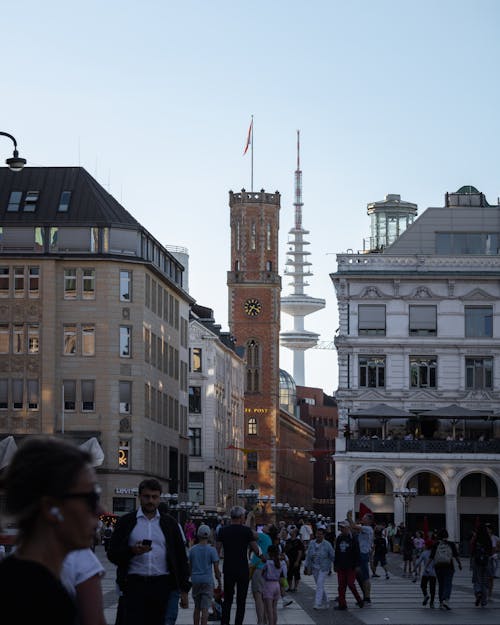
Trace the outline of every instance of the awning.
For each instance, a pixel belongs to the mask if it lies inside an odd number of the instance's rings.
[[[78,446],[81,448],[91,454],[92,458],[92,466],[99,466],[103,464],[104,458],[104,452],[98,441],[94,436]]]
[[[455,404],[444,406],[434,410],[421,412],[419,416],[426,417],[444,418],[455,419],[486,419],[493,414],[490,412],[471,409]]]
[[[17,449],[17,444],[16,444],[13,436],[9,436],[4,439],[0,441],[0,470],[4,468],[9,464]]]
[[[415,417],[415,415],[405,410],[393,407],[384,403],[380,403],[368,408],[363,409],[350,413],[349,416],[355,418],[375,418],[379,419],[402,418],[406,419]]]

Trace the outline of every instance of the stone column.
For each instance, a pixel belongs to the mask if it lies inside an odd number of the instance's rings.
[[[349,463],[342,460],[337,457],[335,459],[336,487],[335,502],[335,510],[336,520],[338,521],[346,519],[348,510],[352,510],[354,515],[354,492],[349,492]]]
[[[446,529],[447,528],[449,535],[449,539],[452,541],[458,541],[459,539],[458,525],[457,512],[457,498],[455,493],[445,494]]]

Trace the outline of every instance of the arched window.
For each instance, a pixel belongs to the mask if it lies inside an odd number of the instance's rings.
[[[257,419],[254,417],[250,417],[248,420],[248,424],[247,431],[248,435],[257,435]]]
[[[380,472],[372,471],[364,474],[358,479],[356,486],[356,494],[362,495],[377,494],[386,494],[386,476]]]
[[[247,342],[246,348],[247,362],[247,392],[258,392],[260,389],[260,346],[258,342],[252,339]]]
[[[268,261],[270,260],[266,261],[266,271],[272,271],[272,261]]]
[[[267,224],[266,237],[266,248],[267,250],[271,250],[271,233],[272,235],[271,224],[269,223]]]

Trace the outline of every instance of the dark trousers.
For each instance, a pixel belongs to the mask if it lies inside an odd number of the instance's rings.
[[[169,576],[165,575],[154,577],[142,577],[133,575],[129,575],[127,580],[123,598],[123,613],[125,625],[164,625],[165,619],[166,608],[171,589],[169,582]]]
[[[451,595],[453,575],[454,575],[454,571],[451,567],[445,566],[437,567],[436,565],[435,570],[438,583],[439,600],[440,602],[449,600]]]
[[[346,607],[346,590],[348,586],[357,601],[359,603],[363,600],[355,585],[356,575],[355,569],[349,569],[345,570],[337,570],[339,606],[342,607]]]
[[[430,600],[432,604],[435,598],[436,582],[436,576],[427,576],[423,575],[421,579],[421,590],[425,597],[427,594],[430,594]],[[427,591],[427,585],[429,588],[429,593]]]
[[[222,606],[222,610],[221,625],[229,625],[231,609],[233,601],[235,589],[236,587],[236,608],[235,625],[243,625],[245,610],[245,605],[248,591],[249,579],[248,567],[236,572],[224,571],[224,598]]]

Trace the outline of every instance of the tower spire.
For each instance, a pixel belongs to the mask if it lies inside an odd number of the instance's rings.
[[[311,264],[306,258],[311,254],[303,248],[310,243],[303,238],[310,233],[302,227],[302,172],[300,168],[300,130],[297,130],[297,167],[295,173],[295,222],[294,227],[288,232],[291,236],[288,242],[288,258],[286,262],[285,275],[291,278],[290,284],[293,288],[293,294],[281,298],[281,310],[293,317],[294,323],[293,330],[280,332],[280,345],[293,350],[293,376],[297,385],[305,385],[304,358],[305,350],[315,346],[320,335],[304,329],[304,317],[325,307],[325,300],[308,296],[304,292],[304,288],[309,285],[303,278],[313,275],[309,268]]]

